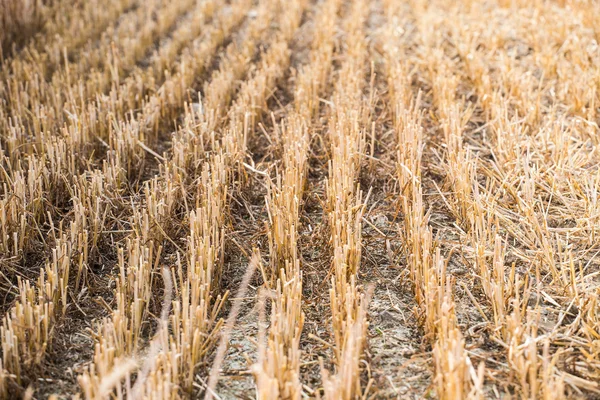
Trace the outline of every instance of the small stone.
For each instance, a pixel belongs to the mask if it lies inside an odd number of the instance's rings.
[[[202,115],[203,113],[203,107],[201,103],[193,103],[191,104],[193,112],[196,114]]]

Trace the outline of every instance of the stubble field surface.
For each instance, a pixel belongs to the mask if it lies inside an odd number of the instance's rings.
[[[519,399],[600,399],[600,8],[595,0],[0,0],[0,398],[159,399]]]

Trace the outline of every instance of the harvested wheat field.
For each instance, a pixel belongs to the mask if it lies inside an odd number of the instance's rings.
[[[0,0],[0,287],[1,309],[0,398],[13,399],[395,399],[600,399],[600,5],[593,0]]]

